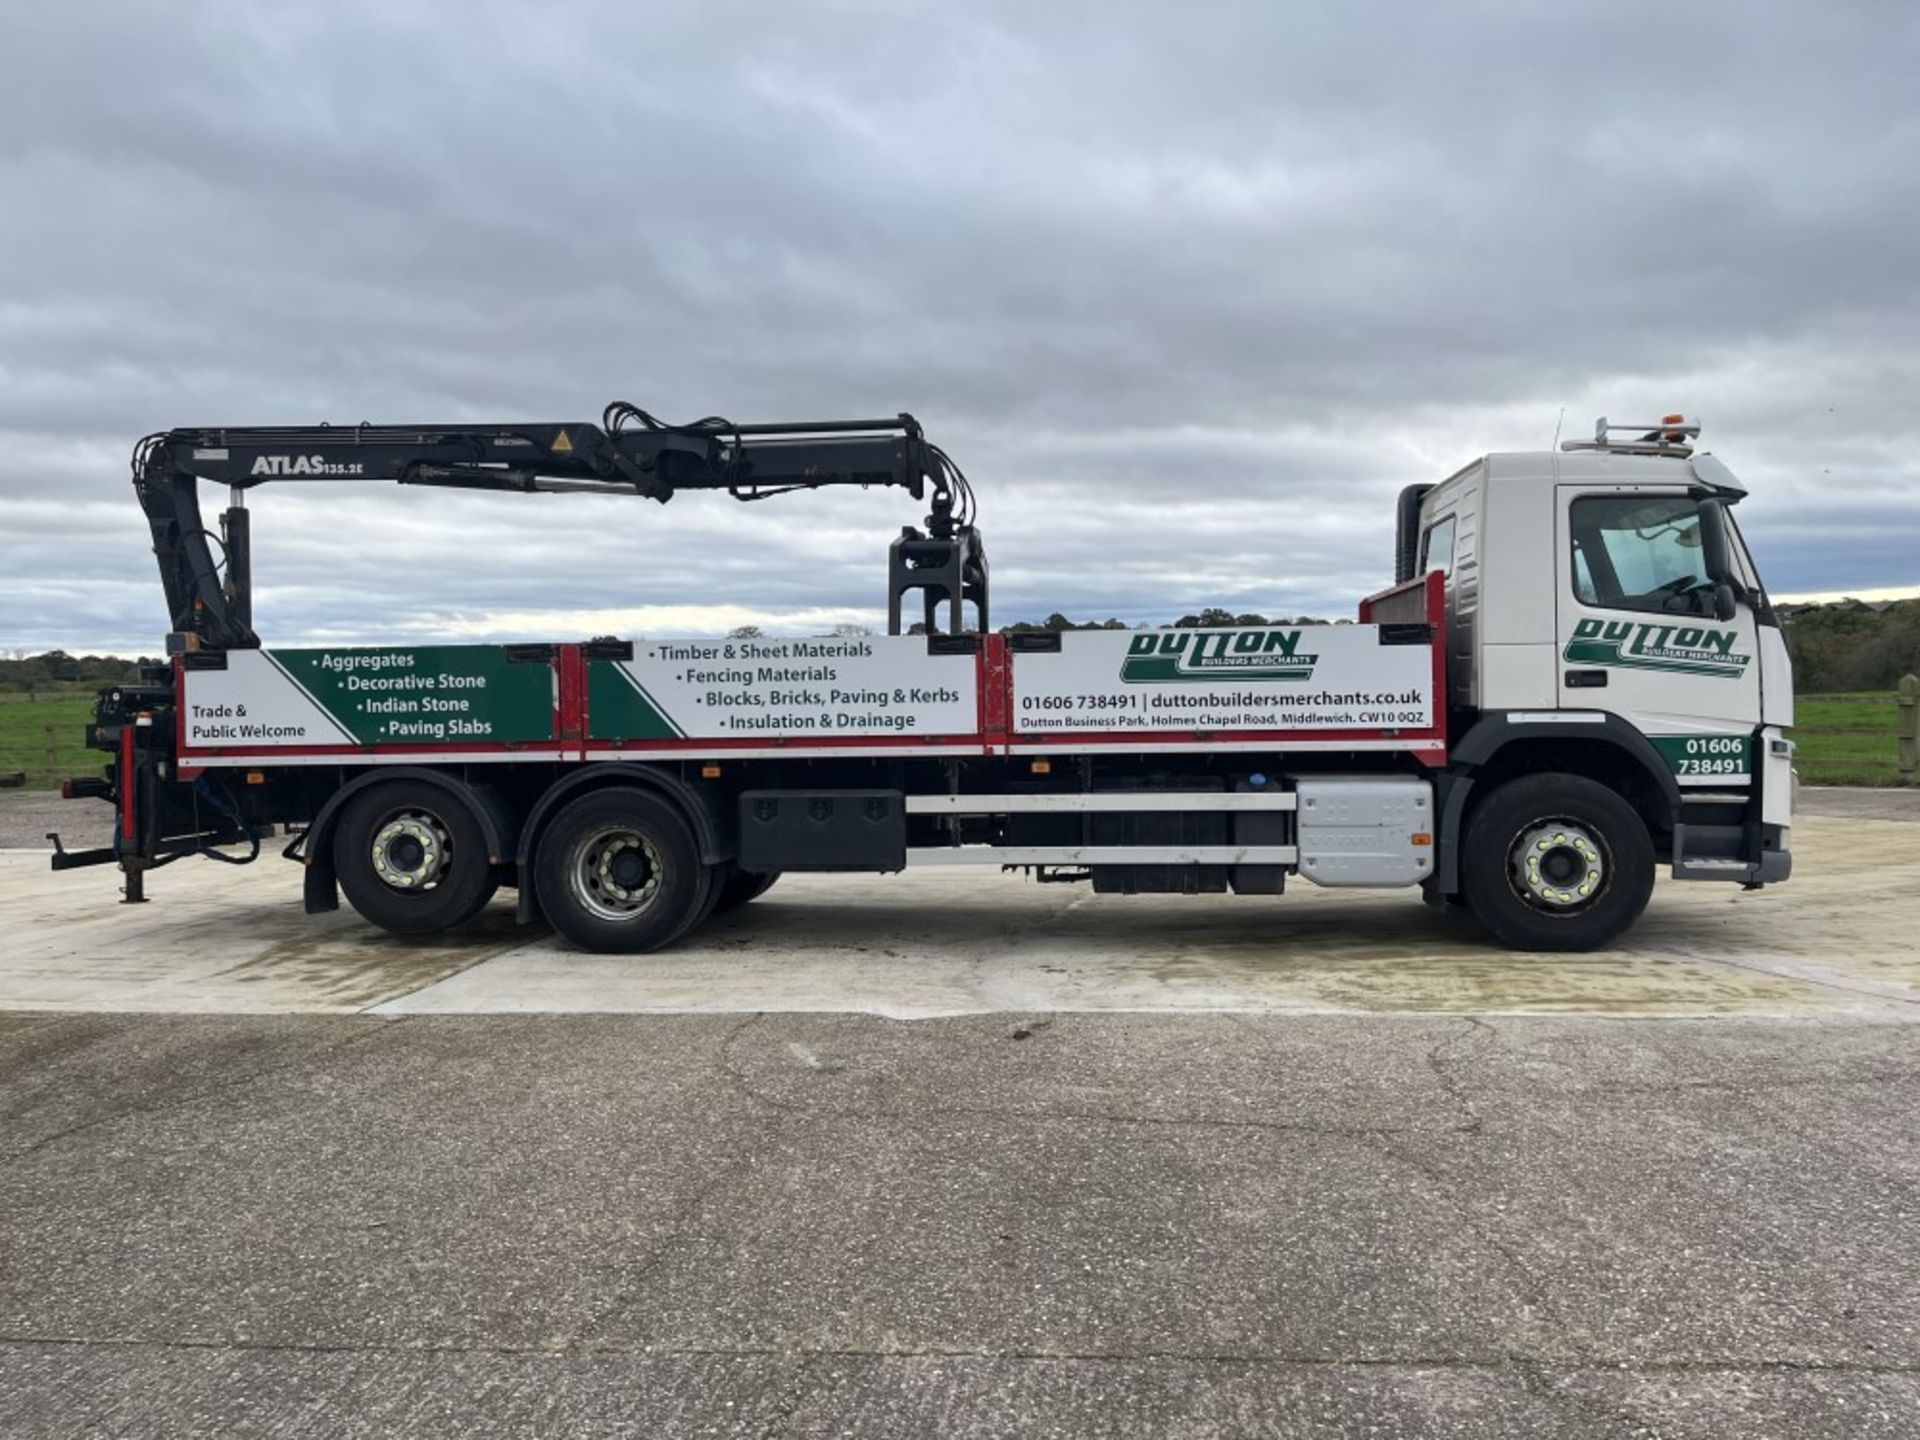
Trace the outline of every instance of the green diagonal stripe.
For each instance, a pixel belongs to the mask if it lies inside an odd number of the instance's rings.
[[[589,663],[588,690],[590,738],[615,740],[684,738],[684,733],[639,682],[625,665],[613,660],[594,660]]]
[[[284,665],[275,653],[262,650],[262,656],[275,670],[306,698],[330,721],[346,740],[357,743],[357,738],[341,721],[328,705],[324,703],[295,675]]]

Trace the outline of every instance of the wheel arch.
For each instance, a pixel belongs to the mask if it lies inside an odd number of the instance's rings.
[[[518,918],[524,923],[538,918],[541,914],[532,856],[553,815],[566,803],[593,791],[618,788],[636,789],[661,796],[674,805],[691,828],[699,858],[703,864],[716,864],[732,857],[723,822],[705,797],[679,777],[658,769],[626,763],[602,762],[565,774],[548,788],[533,805],[519,831],[516,858],[521,883],[518,892]]]
[[[1522,774],[1561,771],[1581,775],[1608,785],[1629,802],[1644,821],[1659,853],[1666,853],[1680,809],[1681,792],[1671,769],[1640,730],[1610,712],[1593,712],[1594,719],[1541,721],[1487,714],[1474,724],[1451,750],[1449,772],[1441,778],[1437,807],[1441,846],[1434,887],[1442,896],[1460,893],[1460,847],[1473,806],[1506,780]]]
[[[333,859],[334,831],[346,806],[358,795],[380,784],[401,781],[415,781],[435,786],[467,805],[480,826],[486,842],[491,866],[514,864],[514,848],[519,828],[513,810],[493,786],[483,782],[475,783],[446,771],[424,766],[373,767],[351,778],[331,795],[316,814],[303,837],[301,856],[304,863],[304,909],[311,914],[339,908],[338,882]]]

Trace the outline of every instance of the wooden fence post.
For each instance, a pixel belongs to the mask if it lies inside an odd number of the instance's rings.
[[[1898,710],[1897,723],[1899,780],[1901,784],[1913,785],[1920,769],[1920,677],[1908,673],[1899,683],[1897,698]]]

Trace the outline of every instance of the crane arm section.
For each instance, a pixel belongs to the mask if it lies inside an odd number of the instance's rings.
[[[932,495],[928,537],[977,547],[969,488],[962,474],[907,413],[888,419],[738,425],[715,416],[686,425],[665,425],[636,407],[616,401],[597,424],[582,422],[482,424],[181,428],[149,436],[134,451],[132,480],[149,523],[174,630],[213,648],[258,646],[251,622],[250,539],[243,492],[265,483],[380,482],[490,491],[627,495],[665,502],[682,490],[721,490],[744,502],[793,491],[850,485],[905,488],[917,501]],[[203,524],[196,490],[201,480],[228,485],[232,498],[217,535]]]

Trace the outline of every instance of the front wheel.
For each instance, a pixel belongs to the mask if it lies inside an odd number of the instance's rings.
[[[540,838],[534,861],[538,899],[548,919],[563,936],[585,950],[642,953],[668,945],[702,917],[715,888],[710,868],[701,864],[690,829],[672,805],[638,790],[613,789],[592,792],[569,803],[557,814]]]
[[[1616,938],[1640,916],[1651,895],[1656,861],[1651,838],[1641,817],[1618,793],[1586,777],[1550,772],[1520,777],[1500,785],[1477,806],[1466,828],[1461,873],[1463,894],[1476,918],[1504,944],[1518,950],[1563,952],[1596,950]]]

